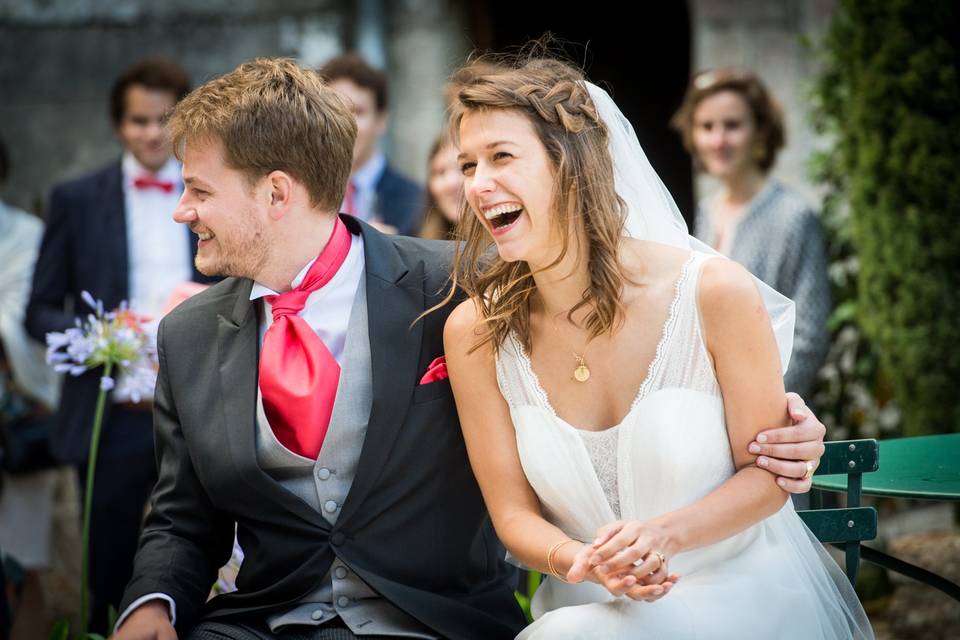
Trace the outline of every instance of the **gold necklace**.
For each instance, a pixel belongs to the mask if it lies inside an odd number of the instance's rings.
[[[583,383],[588,381],[591,375],[591,372],[585,360],[585,348],[583,354],[573,351],[572,353],[576,363],[573,372],[573,379],[579,383]],[[553,320],[553,327],[558,336],[562,339],[559,329],[556,322],[556,317]]]
[[[576,381],[582,383],[589,380],[591,373],[589,368],[586,363],[583,355],[574,352],[573,355],[577,362],[577,366],[574,368],[573,376]]]

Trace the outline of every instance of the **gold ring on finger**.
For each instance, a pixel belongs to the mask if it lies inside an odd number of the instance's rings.
[[[816,468],[812,461],[805,461],[805,465],[806,469],[805,473],[802,479],[805,480],[809,479],[813,474]]]

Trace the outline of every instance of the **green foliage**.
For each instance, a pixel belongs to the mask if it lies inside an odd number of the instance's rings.
[[[531,611],[531,604],[532,598],[542,579],[541,573],[534,571],[525,571],[526,579],[525,592],[515,591],[515,596],[525,616],[528,623],[532,623],[533,619]]]
[[[814,181],[827,187],[822,209],[821,220],[827,232],[825,236],[830,266],[828,273],[836,306],[829,320],[831,347],[824,364],[819,373],[819,382],[813,404],[818,415],[827,427],[829,440],[841,440],[897,434],[901,415],[896,403],[891,397],[890,385],[882,374],[876,350],[871,342],[865,337],[858,321],[858,285],[859,263],[851,236],[850,210],[844,199],[846,174],[839,165],[835,147],[817,155],[811,169]],[[817,102],[820,94],[814,91],[813,100]]]
[[[831,189],[834,200],[828,207],[840,236],[833,244],[849,243],[857,296],[839,307],[834,317],[839,327],[857,325],[873,346],[857,343],[857,360],[867,365],[868,386],[883,405],[886,381],[902,412],[904,431],[909,435],[960,430],[960,348],[960,180],[955,179],[960,162],[960,51],[955,34],[960,33],[960,6],[953,0],[842,0],[823,45],[824,67],[816,85],[818,128],[835,139],[835,147],[819,160],[817,174]],[[880,372],[870,360],[878,357]]]
[[[51,640],[69,640],[69,624],[65,621],[57,621],[52,627],[48,637]]]

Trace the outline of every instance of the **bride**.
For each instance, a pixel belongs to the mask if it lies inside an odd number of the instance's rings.
[[[547,575],[532,601],[535,621],[520,638],[872,638],[868,621],[846,578],[801,522],[774,475],[759,467],[747,448],[762,428],[788,424],[782,375],[791,347],[793,304],[689,237],[675,204],[648,163],[629,124],[606,93],[583,79],[576,69],[554,60],[532,59],[510,68],[485,66],[461,86],[452,119],[470,215],[464,217],[464,243],[455,256],[454,281],[471,296],[451,313],[444,331],[446,357],[469,457],[500,539],[515,558]]]

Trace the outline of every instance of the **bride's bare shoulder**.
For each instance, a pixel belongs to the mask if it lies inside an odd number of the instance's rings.
[[[468,298],[459,303],[451,312],[445,322],[444,333],[445,338],[449,337],[460,338],[464,337],[475,332],[480,323],[481,313],[479,306],[473,298]]]
[[[735,323],[745,316],[766,314],[761,296],[749,272],[741,265],[733,260],[718,257],[706,261],[703,265],[698,290],[698,301],[705,326],[713,324]]]
[[[673,283],[691,254],[690,250],[650,241],[631,238],[626,238],[622,244],[620,257],[627,276],[631,281],[667,281]]]
[[[469,356],[472,348],[478,341],[482,334],[482,312],[475,299],[471,298],[461,302],[452,310],[445,323],[444,330],[444,337],[445,349],[448,354],[458,352]],[[482,348],[476,351],[485,351]]]

